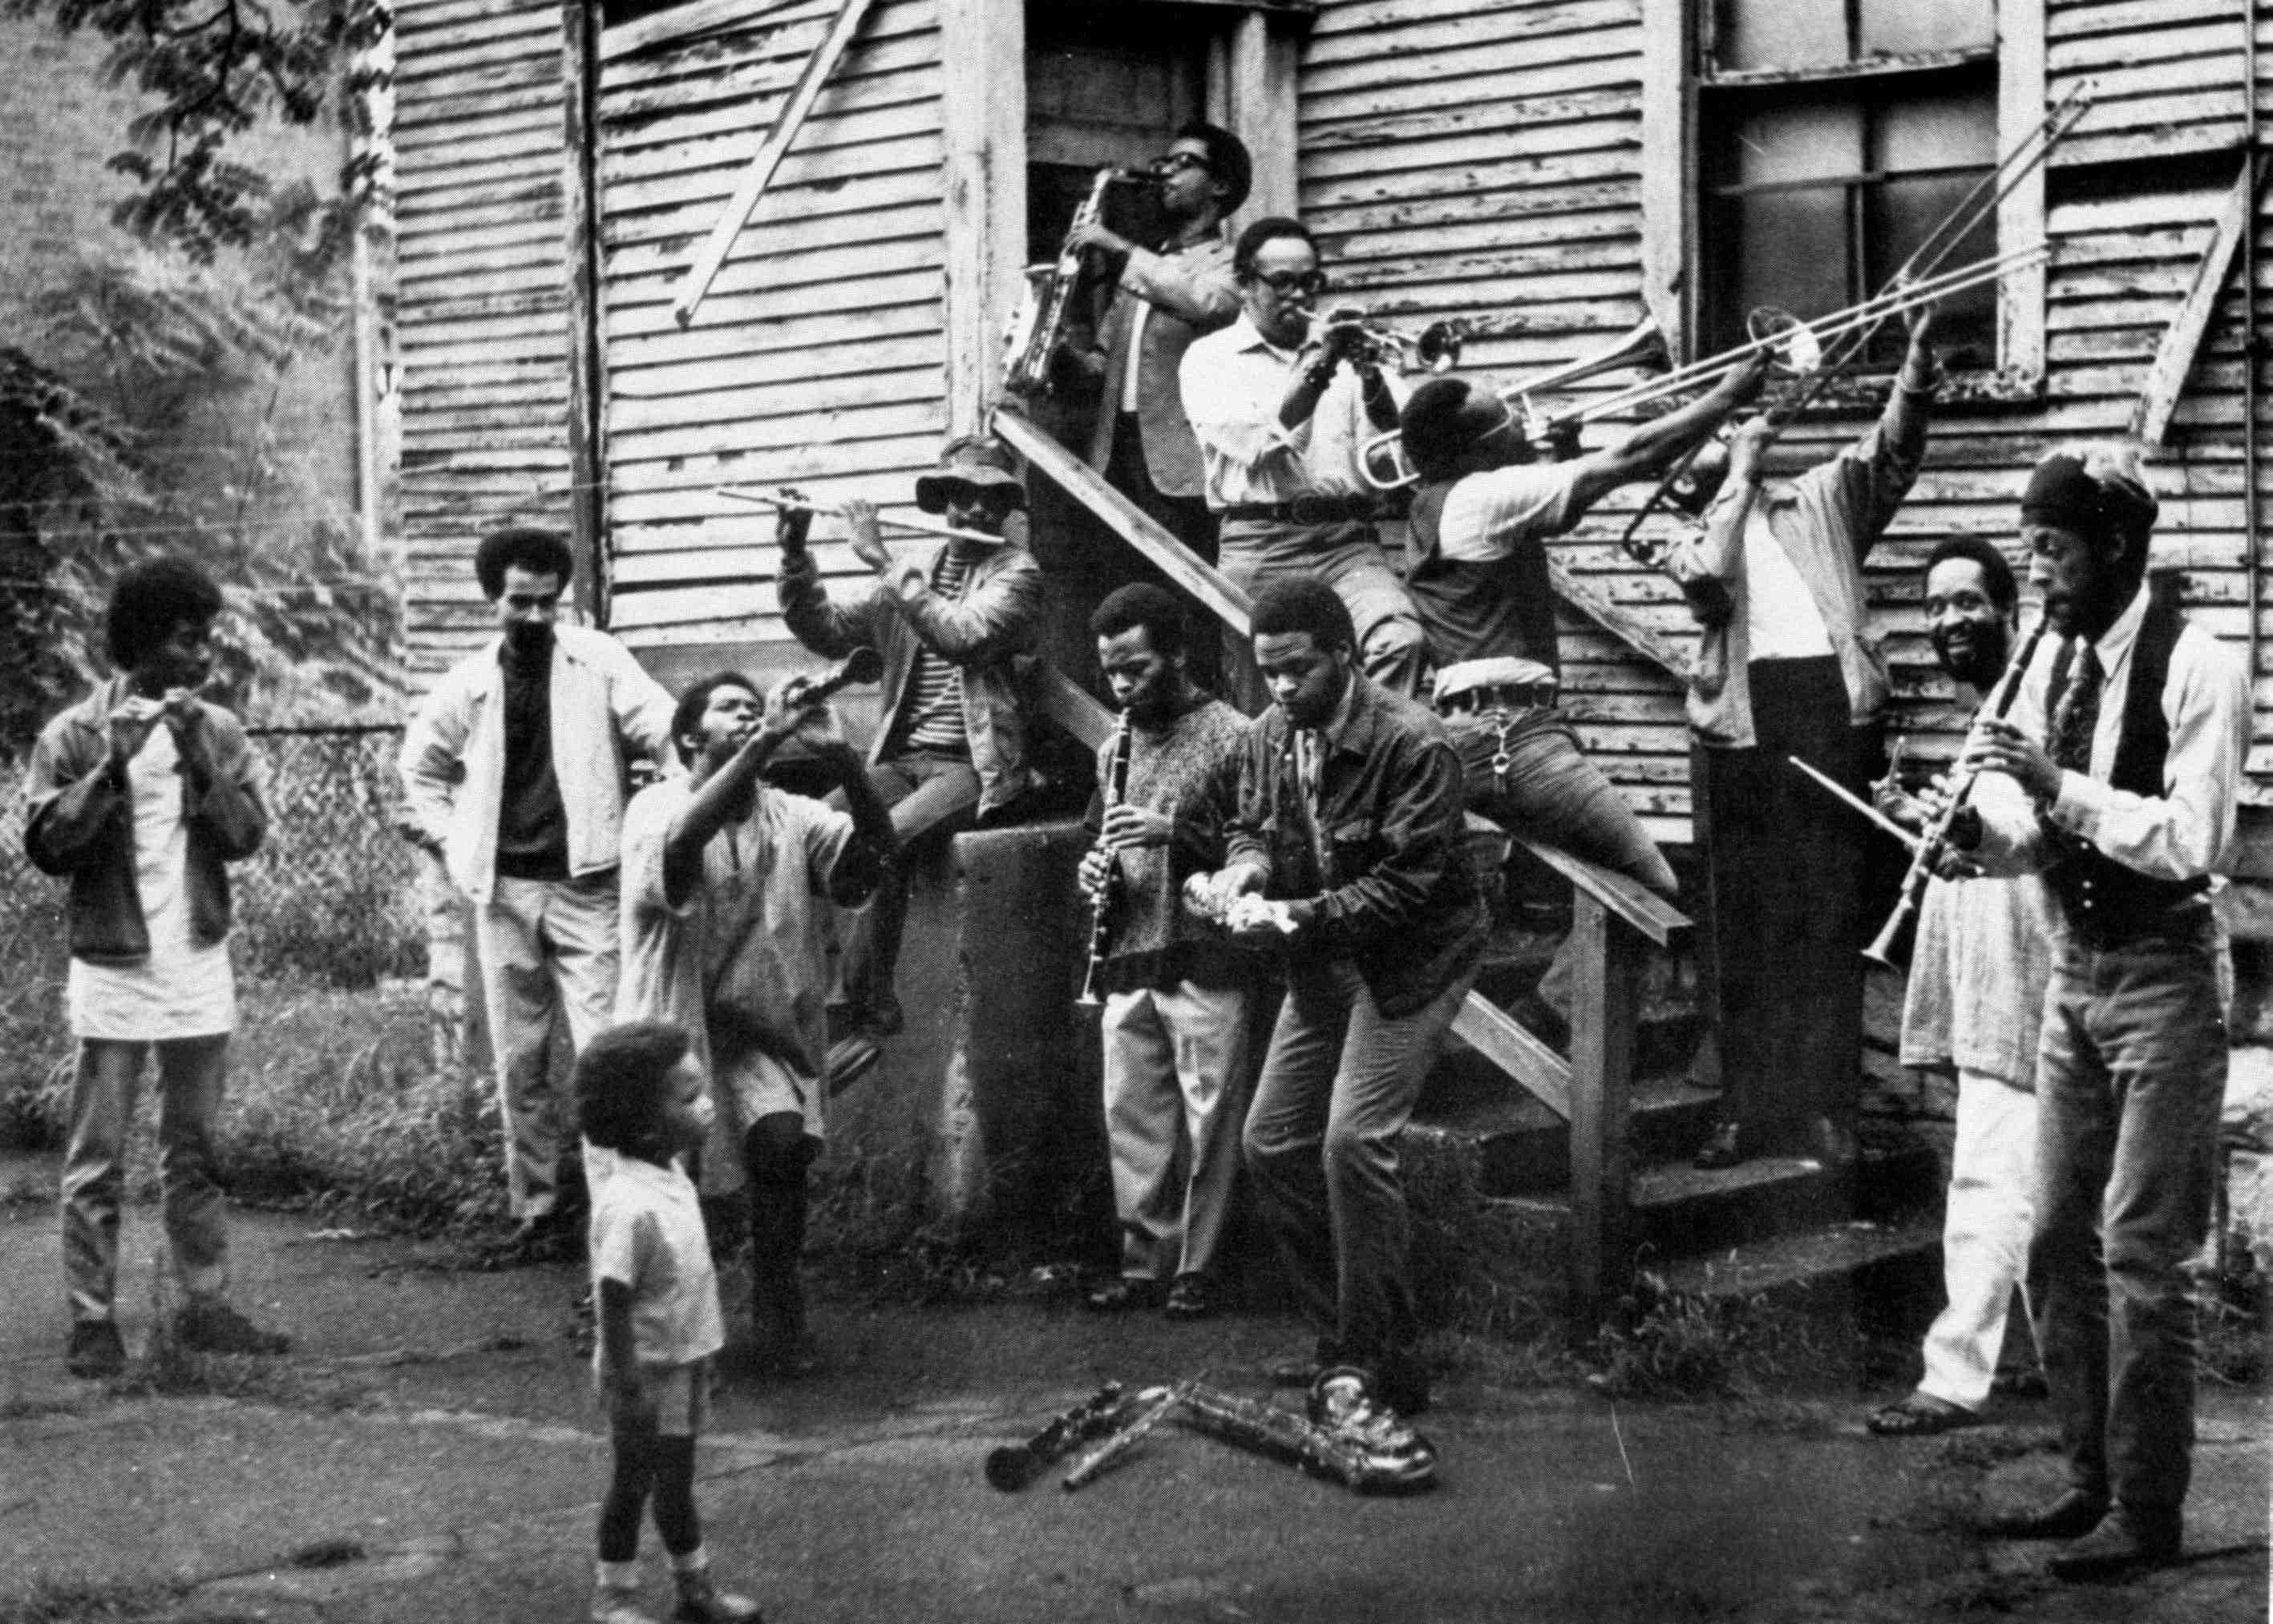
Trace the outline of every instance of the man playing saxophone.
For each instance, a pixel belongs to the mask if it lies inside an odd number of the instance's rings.
[[[1105,998],[1102,1019],[1104,1098],[1115,1203],[1121,1239],[1120,1274],[1088,1297],[1091,1308],[1106,1313],[1162,1302],[1171,1317],[1198,1318],[1214,1311],[1221,1298],[1214,1266],[1232,1201],[1249,1088],[1246,954],[1183,912],[1178,900],[1186,876],[1221,866],[1221,829],[1247,722],[1189,680],[1186,617],[1177,601],[1159,587],[1136,582],[1108,595],[1091,620],[1106,681],[1122,707],[1128,768],[1118,795],[1102,796],[1094,820],[1100,836],[1081,867],[1084,889],[1102,897],[1111,869],[1121,876],[1095,979]]]

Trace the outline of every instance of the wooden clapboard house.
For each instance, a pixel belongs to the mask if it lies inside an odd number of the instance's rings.
[[[1727,350],[1756,305],[1819,316],[1873,293],[1932,222],[2087,80],[2092,106],[2045,164],[2022,175],[1962,257],[2050,242],[2050,261],[1953,304],[1943,332],[1961,350],[1923,477],[1869,573],[1895,671],[1901,724],[1923,755],[1947,755],[1964,721],[1923,643],[1914,573],[1937,538],[1961,530],[2010,542],[2017,496],[2040,453],[2071,438],[2141,434],[2165,498],[2159,552],[2194,615],[2263,669],[2257,544],[2266,422],[2243,356],[2266,281],[2262,60],[2273,19],[2246,26],[2239,0],[400,0],[398,75],[404,529],[413,658],[431,674],[486,634],[468,561],[474,534],[510,516],[570,527],[584,559],[584,606],[667,675],[790,657],[773,602],[771,519],[717,489],[795,482],[819,496],[903,497],[944,435],[981,427],[996,397],[1001,333],[1030,260],[1049,258],[1093,168],[1141,161],[1195,112],[1240,131],[1257,155],[1256,192],[1240,219],[1293,211],[1319,232],[1338,289],[1399,329],[1456,319],[1470,335],[1462,367],[1506,387],[1609,350],[1652,316],[1681,360]],[[1687,748],[1677,675],[1692,633],[1676,592],[1617,547],[1638,490],[1558,544],[1570,707],[1587,742],[1664,840],[1687,838]],[[1788,459],[1819,457],[1868,425],[1877,397],[1868,378],[1786,439]],[[2273,685],[2261,678],[2251,799],[2273,795]],[[1615,370],[1556,393],[1578,406],[1630,380]],[[823,566],[851,567],[821,523]]]

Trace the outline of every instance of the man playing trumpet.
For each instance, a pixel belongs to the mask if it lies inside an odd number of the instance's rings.
[[[1194,1319],[1213,1313],[1221,1298],[1215,1260],[1229,1219],[1248,1088],[1248,956],[1185,914],[1178,899],[1185,878],[1221,864],[1223,832],[1247,719],[1195,685],[1189,676],[1189,632],[1182,606],[1161,587],[1136,582],[1111,594],[1091,617],[1100,664],[1129,731],[1126,775],[1116,797],[1107,782],[1094,814],[1100,838],[1082,863],[1081,884],[1093,900],[1105,896],[1108,872],[1118,871],[1117,899],[1099,924],[1108,934],[1095,978],[1105,1000],[1101,1020],[1105,1111],[1121,1252],[1120,1276],[1089,1295],[1088,1306],[1105,1312],[1161,1302],[1171,1317]]]
[[[1311,231],[1295,220],[1271,216],[1242,233],[1233,256],[1243,310],[1232,326],[1196,341],[1186,352],[1181,368],[1182,395],[1203,457],[1207,505],[1221,519],[1218,555],[1224,575],[1249,594],[1279,579],[1311,574],[1326,581],[1347,605],[1356,628],[1360,662],[1368,678],[1406,695],[1417,693],[1425,644],[1418,615],[1382,547],[1374,525],[1381,506],[1362,475],[1362,448],[1372,435],[1397,427],[1398,401],[1374,337],[1356,320],[1315,324],[1313,303],[1327,285]]]

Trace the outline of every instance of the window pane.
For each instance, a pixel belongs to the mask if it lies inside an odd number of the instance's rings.
[[[1715,69],[1728,71],[1842,64],[1852,59],[1843,0],[1720,0],[1713,54]]]
[[[1915,94],[1876,109],[1871,168],[1890,174],[1994,163],[1996,155],[1994,89],[1985,86],[1977,90],[1961,88],[1932,94]]]
[[[1750,194],[1725,200],[1712,212],[1715,240],[1707,245],[1728,255],[1725,274],[1719,278],[1707,318],[1714,333],[1710,347],[1717,353],[1744,341],[1746,317],[1756,306],[1774,306],[1805,318],[1827,313],[1849,303],[1848,191],[1842,185]]]
[[[1994,0],[1861,0],[1859,56],[1906,55],[1966,49],[1988,49],[1995,45]],[[1838,10],[1837,0],[1825,0],[1823,10]],[[1802,9],[1813,9],[1815,0],[1801,0]]]
[[[1863,125],[1859,109],[1855,105],[1827,102],[1759,105],[1759,98],[1726,92],[1708,107],[1726,110],[1727,180],[1742,186],[1853,176],[1864,169]]]
[[[1980,170],[1946,176],[1894,181],[1870,189],[1864,199],[1869,287],[1873,292],[1885,286],[1898,267],[1959,203],[1988,166]],[[1951,364],[1962,367],[1992,367],[1995,363],[1996,283],[1992,282],[1942,300],[1933,339]],[[1996,253],[1995,223],[1992,217],[1983,221],[1939,260],[1943,270],[1952,272]],[[1889,366],[1897,363],[1906,343],[1901,322],[1889,322],[1872,348],[1872,359]]]

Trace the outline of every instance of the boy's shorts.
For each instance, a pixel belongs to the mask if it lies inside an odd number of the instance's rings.
[[[678,1365],[642,1365],[641,1373],[647,1391],[656,1403],[657,1437],[697,1437],[704,1431],[710,1408],[711,1362],[708,1358]]]

